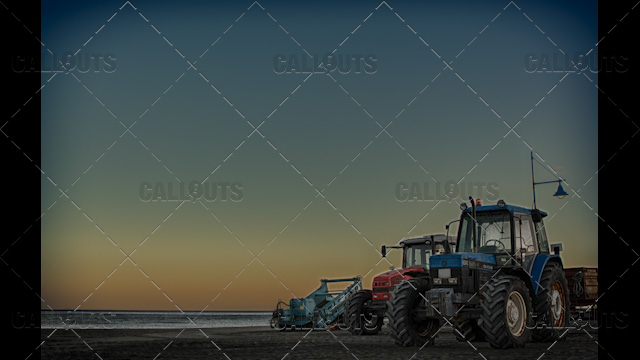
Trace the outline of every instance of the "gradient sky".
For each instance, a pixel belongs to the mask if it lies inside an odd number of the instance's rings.
[[[555,179],[544,167],[549,166],[569,183],[564,188],[572,195],[560,200],[553,198],[554,185],[540,185],[537,190],[538,207],[548,212],[547,231],[551,243],[563,242],[565,266],[597,266],[597,73],[526,72],[527,54],[548,57],[588,53],[597,40],[597,3],[519,1],[508,6],[509,1],[416,3],[407,1],[365,2],[308,4],[262,1],[247,9],[253,2],[168,4],[143,1],[98,3],[74,2],[42,2],[43,57],[67,52],[96,55],[114,54],[115,72],[43,73],[42,108],[42,296],[44,309],[121,309],[248,310],[271,309],[279,299],[304,296],[317,287],[320,278],[361,276],[368,289],[374,276],[389,267],[376,250],[409,237],[443,232],[445,223],[458,217],[460,198],[449,201],[397,201],[396,184],[427,183],[432,190],[438,182],[493,183],[506,203],[532,206],[530,148],[544,165],[536,164],[536,181]],[[241,182],[242,201],[144,202],[139,197],[141,183],[175,184],[179,181]],[[336,55],[375,55],[376,73],[279,74],[274,71],[274,57],[279,54],[301,58],[308,53],[320,56],[337,48]],[[402,266],[397,250],[387,258],[396,267]]]

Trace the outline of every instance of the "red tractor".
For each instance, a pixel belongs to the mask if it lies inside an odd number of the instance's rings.
[[[353,294],[348,298],[345,309],[345,319],[351,333],[357,335],[375,335],[380,331],[383,324],[387,308],[387,302],[390,298],[390,294],[396,285],[406,280],[414,278],[420,278],[429,279],[429,259],[431,255],[455,252],[456,237],[441,234],[437,234],[404,240],[400,242],[399,246],[382,246],[381,253],[385,257],[387,248],[403,248],[402,269],[394,269],[392,266],[390,271],[380,274],[373,279],[372,290],[361,290]]]

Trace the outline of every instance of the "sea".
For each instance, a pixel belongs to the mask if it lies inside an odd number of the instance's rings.
[[[41,314],[41,328],[48,329],[177,329],[264,326],[268,326],[272,315],[272,311],[207,311],[203,312],[195,311],[95,311],[81,310],[83,311],[43,310]]]

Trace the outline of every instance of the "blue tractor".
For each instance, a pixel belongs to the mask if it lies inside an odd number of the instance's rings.
[[[397,344],[404,346],[419,346],[432,344],[441,325],[450,323],[454,328],[454,333],[459,341],[487,341],[492,347],[503,349],[522,346],[530,340],[543,342],[560,340],[569,321],[569,292],[558,245],[551,254],[543,220],[547,213],[536,209],[530,209],[506,204],[501,200],[495,205],[483,206],[471,198],[471,207],[463,202],[457,239],[456,253],[434,255],[430,257],[430,275],[428,280],[415,278],[396,286],[387,304],[387,313],[391,335]]]

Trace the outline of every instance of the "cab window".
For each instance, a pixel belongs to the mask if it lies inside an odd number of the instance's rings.
[[[516,246],[517,250],[521,252],[530,253],[535,253],[536,249],[535,238],[533,230],[533,224],[531,216],[528,214],[520,214],[516,213],[514,217],[516,221],[514,225]]]
[[[418,245],[412,245],[404,249],[404,268],[419,267],[423,267],[427,268],[429,263],[429,258],[431,254],[431,246],[426,244],[422,244]]]
[[[544,225],[543,225],[542,221],[535,223],[536,234],[539,244],[540,253],[548,254],[550,253],[549,248],[548,241]]]
[[[474,247],[473,240],[473,227],[476,226],[478,240],[477,251],[483,253],[511,253],[512,248],[511,237],[511,220],[509,211],[498,211],[494,212],[486,212],[478,213],[475,220],[471,217],[470,213],[465,213],[461,223],[457,251],[464,252],[473,252]]]

